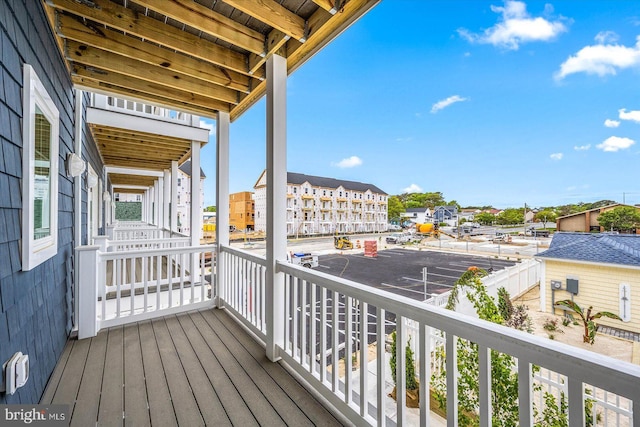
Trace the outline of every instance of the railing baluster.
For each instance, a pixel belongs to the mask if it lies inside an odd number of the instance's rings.
[[[162,258],[159,254],[158,256],[154,257],[155,261],[156,281],[156,288],[158,304],[155,310],[159,310],[162,308],[161,305],[161,264]],[[169,292],[169,307],[171,307],[171,292]]]
[[[288,274],[285,274],[284,295],[285,295],[284,322],[284,327],[285,351],[293,356],[294,352],[292,350],[292,338],[290,333],[291,331],[291,320],[292,322],[291,313],[292,302],[291,297],[291,284],[292,276]]]
[[[492,419],[492,411],[491,400],[492,396],[491,383],[491,350],[484,345],[478,344],[479,364],[479,407],[480,427],[490,427]]]
[[[308,332],[307,325],[307,303],[307,282],[304,280],[301,281],[301,285],[300,320],[300,332],[301,336],[300,343],[300,364],[304,367],[306,363],[307,355],[307,336]]]
[[[567,378],[568,386],[568,409],[569,413],[568,415],[569,427],[581,427],[584,425],[585,415],[584,411],[583,388],[583,383],[579,380],[569,377]]]
[[[405,345],[406,335],[405,326],[406,318],[403,316],[396,315],[396,399],[397,427],[403,427],[406,423],[405,417],[406,415],[406,349]]]
[[[359,309],[360,317],[359,335],[360,349],[360,414],[363,418],[367,414],[368,398],[368,306],[366,302],[360,301],[360,311]]]
[[[120,271],[122,268],[122,264],[123,260],[117,260],[115,273],[116,279],[116,316],[117,318],[121,317],[120,303],[121,301],[121,285],[122,279],[120,275]]]
[[[345,380],[344,378],[345,386],[345,393],[344,400],[348,405],[352,400],[352,370],[353,362],[352,364],[353,346],[353,306],[352,308],[353,300],[351,296],[345,296],[345,343],[344,350]]]
[[[143,312],[147,313],[148,308],[148,270],[148,257],[144,255],[141,259],[142,264],[141,269],[142,278],[143,286],[143,305],[144,303]]]
[[[453,427],[457,426],[458,416],[458,389],[457,378],[458,374],[457,363],[457,354],[456,345],[457,337],[450,333],[446,333],[446,352],[445,356],[446,370],[446,387],[447,399],[446,403],[447,411],[447,427]],[[522,424],[523,426],[530,424]]]
[[[521,358],[518,361],[518,391],[519,413],[519,421],[522,426],[533,424],[532,399],[531,398],[532,387],[531,368],[531,363],[528,361]]]
[[[384,427],[386,423],[386,415],[385,411],[386,401],[386,391],[385,387],[386,381],[386,366],[385,353],[386,339],[385,310],[378,307],[376,309],[376,322],[377,344],[377,358],[376,362],[377,368],[377,425],[380,427]]]
[[[309,361],[309,372],[313,374],[316,370],[316,359],[317,353],[316,348],[317,344],[316,335],[317,326],[316,321],[316,310],[317,298],[316,291],[317,293],[316,284],[312,282],[310,285],[311,299],[309,313],[310,311],[309,323],[310,321],[310,330]]]
[[[331,341],[332,345],[332,390],[334,394],[338,394],[339,388],[338,356],[339,342],[339,319],[338,302],[339,296],[335,290],[332,293],[332,313],[331,317],[332,333]]]
[[[131,268],[130,272],[131,276],[130,299],[130,315],[135,315],[135,296],[136,274],[136,265],[137,257],[131,257]]]
[[[327,367],[326,361],[327,339],[327,306],[326,302],[327,296],[327,290],[324,286],[321,288],[320,307],[320,322],[319,326],[320,332],[320,348],[319,352],[320,358],[319,362],[320,378],[321,383],[325,384],[327,377],[326,367]]]
[[[299,279],[295,277],[292,277],[292,291],[293,296],[292,317],[292,345],[293,357],[296,358],[298,353],[298,315],[299,302],[298,301],[298,291]]]
[[[419,385],[420,407],[420,427],[428,427],[430,424],[430,389],[431,367],[431,328],[423,322],[419,322],[418,355],[420,363],[419,370]]]

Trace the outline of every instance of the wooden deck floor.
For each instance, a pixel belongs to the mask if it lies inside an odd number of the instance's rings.
[[[72,412],[71,425],[82,426],[104,425],[161,426],[235,425],[240,426],[282,426],[339,425],[338,421],[293,378],[280,364],[268,361],[264,349],[222,310],[213,309],[190,312],[103,330],[96,338],[69,341],[50,380],[41,402],[69,404]]]

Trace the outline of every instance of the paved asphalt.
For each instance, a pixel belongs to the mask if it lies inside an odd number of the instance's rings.
[[[319,257],[319,265],[316,269],[320,271],[422,301],[425,299],[422,271],[423,267],[427,267],[427,298],[445,292],[451,288],[459,277],[471,266],[476,266],[486,270],[493,269],[494,272],[515,264],[514,262],[486,257],[441,252],[425,250],[420,251],[404,249],[400,247],[378,251],[378,256],[374,258],[366,257],[361,254],[350,255],[347,250],[340,254],[323,255]]]

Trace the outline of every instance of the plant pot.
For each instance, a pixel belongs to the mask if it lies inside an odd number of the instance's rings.
[[[414,390],[406,390],[405,392],[406,402],[406,406],[410,408],[419,408],[419,388]],[[394,387],[392,392],[388,395],[396,401],[396,387]]]

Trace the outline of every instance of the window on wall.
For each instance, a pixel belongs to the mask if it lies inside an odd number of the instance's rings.
[[[22,270],[30,270],[53,256],[57,253],[58,207],[58,151],[59,129],[59,112],[32,67],[25,63],[23,72],[24,82],[23,105],[23,172],[22,193],[23,197],[22,224]]]

